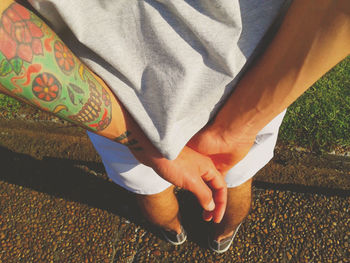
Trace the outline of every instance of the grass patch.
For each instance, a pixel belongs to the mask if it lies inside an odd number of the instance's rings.
[[[291,105],[282,124],[280,132],[280,139],[285,142],[307,148],[316,151],[330,151],[339,148],[350,148],[350,55],[346,59],[341,62],[334,68],[324,76],[316,83],[295,102]]]
[[[0,112],[3,114],[12,115],[18,112],[21,106],[21,103],[14,99],[4,94],[1,94],[0,92]]]

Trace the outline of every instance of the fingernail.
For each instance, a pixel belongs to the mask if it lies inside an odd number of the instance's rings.
[[[215,204],[213,200],[212,199],[208,206],[208,211],[213,211],[215,208]]]
[[[202,214],[202,218],[206,221],[210,221],[206,215],[206,211],[204,210]]]

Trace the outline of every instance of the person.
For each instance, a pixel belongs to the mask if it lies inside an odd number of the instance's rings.
[[[4,0],[0,5],[2,16],[0,30],[0,77],[1,91],[76,123],[93,132],[88,134],[101,156],[107,172],[113,181],[136,193],[139,204],[145,215],[151,222],[161,227],[166,238],[175,244],[182,243],[186,237],[180,221],[178,204],[171,185],[182,187],[194,193],[204,210],[203,219],[216,222],[209,244],[214,251],[221,253],[228,249],[242,221],[250,210],[252,176],[271,159],[278,129],[286,108],[322,75],[350,53],[350,5],[348,1],[316,0],[309,1],[295,0],[291,3],[280,0],[263,3],[259,1],[117,1],[49,1],[31,0],[30,2],[62,37],[63,41],[39,18],[22,5],[10,0]],[[280,13],[284,19],[277,32],[260,56],[266,33]]]

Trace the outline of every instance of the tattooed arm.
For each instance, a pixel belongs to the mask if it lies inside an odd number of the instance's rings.
[[[226,187],[225,183],[209,158],[197,153],[189,148],[185,147],[177,159],[170,161],[164,158],[160,154],[147,138],[136,123],[104,82],[83,64],[66,46],[58,37],[41,19],[24,7],[12,0],[0,0],[0,91],[20,100],[38,107],[89,130],[127,146],[139,161],[151,167],[162,177],[175,185],[192,191],[197,197],[204,209],[209,210],[214,210],[214,221],[219,222],[223,215],[226,205]],[[213,202],[214,195],[215,206]]]
[[[121,108],[111,107],[111,100],[112,94],[103,82],[91,71],[84,66],[71,52],[50,28],[41,20],[28,10],[13,1],[2,1],[0,5],[1,16],[0,31],[0,83],[8,94],[59,116],[95,132],[100,132],[107,135],[109,130],[119,129],[120,134],[125,129],[125,125],[121,125],[123,118],[118,119],[118,127],[111,127],[112,114],[116,117],[122,117]]]

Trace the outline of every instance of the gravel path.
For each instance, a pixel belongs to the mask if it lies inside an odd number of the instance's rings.
[[[69,200],[16,185],[0,181],[0,262],[148,262],[347,262],[350,257],[349,249],[350,225],[350,197],[329,196],[311,193],[304,193],[254,188],[255,197],[251,213],[240,230],[230,250],[222,255],[216,255],[206,248],[205,235],[208,225],[199,220],[200,208],[189,193],[180,191],[178,195],[183,208],[184,222],[190,238],[184,245],[177,247],[168,244],[160,237],[159,233],[145,222],[135,210],[132,195],[125,193],[120,194],[121,188],[110,186],[111,193],[107,193],[99,202],[121,197],[116,202],[117,209],[113,208],[113,201],[102,207],[97,202],[94,207],[90,201],[80,202]],[[102,195],[101,189],[91,186],[89,191],[99,191]],[[82,191],[81,195],[87,195]]]
[[[192,214],[197,220],[196,227],[186,222],[187,229],[190,233],[188,242],[179,247],[173,247],[162,240],[156,235],[135,224],[122,220],[119,228],[120,238],[115,245],[117,251],[113,262],[347,262],[350,257],[349,250],[350,223],[349,215],[350,199],[335,196],[327,197],[323,195],[295,193],[286,191],[255,189],[255,198],[252,210],[239,232],[230,250],[221,256],[209,251],[206,247],[205,241],[207,225],[200,223],[199,218]],[[189,202],[191,206],[193,210],[193,203]]]
[[[237,237],[229,251],[221,256],[208,251],[206,244],[206,235],[209,225],[203,222],[200,217],[201,210],[191,194],[184,191],[178,191],[185,227],[190,237],[185,244],[175,247],[165,242],[157,231],[144,220],[135,207],[135,201],[133,196],[109,181],[98,158],[80,132],[68,132],[73,136],[68,136],[62,129],[52,128],[56,133],[46,133],[35,127],[35,132],[29,129],[21,131],[10,124],[0,125],[0,156],[2,172],[0,174],[0,263],[25,262],[78,262],[104,262],[108,263],[131,262],[290,262],[349,262],[350,256],[350,182],[349,159],[326,159],[311,157],[306,154],[278,152],[272,163],[257,176],[254,188],[254,200],[251,212],[238,233]]]

